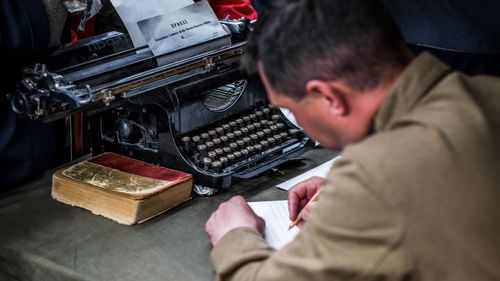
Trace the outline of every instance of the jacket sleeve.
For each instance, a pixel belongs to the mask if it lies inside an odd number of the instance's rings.
[[[403,227],[397,213],[381,199],[370,185],[370,181],[358,166],[346,159],[340,159],[336,163],[322,189],[319,200],[301,232],[295,240],[279,251],[271,249],[256,231],[246,228],[235,229],[224,236],[212,251],[212,261],[215,267],[217,280],[347,280],[406,280],[412,272],[412,263],[409,255],[402,248]]]

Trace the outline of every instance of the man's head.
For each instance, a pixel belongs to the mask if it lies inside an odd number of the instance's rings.
[[[374,115],[389,88],[410,60],[411,56],[395,24],[383,5],[376,0],[284,0],[274,7],[270,7],[261,18],[249,44],[250,61],[246,65],[257,65],[259,73],[267,90],[270,101],[279,106],[288,107],[295,115],[299,123],[309,135],[328,147],[339,148],[363,138],[368,132]]]

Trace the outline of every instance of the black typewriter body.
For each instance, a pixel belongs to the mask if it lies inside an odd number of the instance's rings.
[[[11,98],[12,106],[15,111],[31,118],[49,121],[67,116],[75,112],[84,112],[89,119],[92,151],[93,155],[111,151],[155,164],[192,173],[197,185],[213,188],[227,188],[238,181],[258,175],[310,149],[314,143],[298,128],[286,119],[278,108],[269,105],[262,85],[257,77],[249,76],[240,70],[239,61],[245,50],[245,42],[226,48],[198,55],[169,65],[159,66],[155,64],[155,59],[148,51],[127,50],[52,72],[44,66],[38,66],[28,70],[16,93]]]

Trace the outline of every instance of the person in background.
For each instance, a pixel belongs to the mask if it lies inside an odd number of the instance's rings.
[[[393,16],[405,39],[416,54],[427,50],[455,69],[471,75],[483,74],[500,75],[500,19],[497,14],[500,9],[500,1],[494,0],[486,0],[470,1],[466,0],[448,1],[438,1],[426,0],[416,1],[394,0],[384,0],[384,3]]]
[[[498,201],[500,194],[500,97],[500,79],[489,76],[468,76],[454,71],[426,51],[414,58],[391,16],[380,0],[287,0],[260,14],[259,23],[249,43],[248,68],[256,68],[268,93],[269,101],[275,105],[289,108],[307,133],[327,148],[342,149],[341,158],[335,162],[325,181],[315,178],[298,185],[289,192],[290,220],[300,214],[305,222],[296,239],[279,251],[271,248],[262,237],[264,222],[254,214],[243,197],[237,196],[220,205],[207,222],[205,228],[213,248],[211,255],[218,280],[375,280],[406,281],[413,280],[470,281],[500,280],[500,205]],[[308,201],[319,191],[319,199],[312,210],[302,210]]]

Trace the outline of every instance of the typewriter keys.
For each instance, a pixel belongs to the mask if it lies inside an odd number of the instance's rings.
[[[240,118],[236,119],[235,122],[236,122],[238,127],[242,127],[244,123],[244,120]]]
[[[262,109],[262,113],[267,116],[268,116],[271,110],[269,108],[265,107]]]
[[[234,163],[235,159],[235,155],[233,154],[227,154],[227,156],[226,156],[228,160],[228,164],[230,164]]]
[[[233,141],[235,137],[235,134],[231,133],[227,133],[226,136],[228,137],[228,141]]]
[[[212,170],[216,172],[220,172],[221,166],[222,168],[222,163],[219,161],[213,161],[211,164],[211,166]]]
[[[244,137],[243,140],[245,144],[246,145],[252,144],[251,143],[251,139],[248,137]]]
[[[236,138],[238,138],[238,139],[242,137],[242,132],[240,130],[236,130],[233,132]]]
[[[255,130],[255,126],[251,124],[246,127],[247,128],[249,132],[251,132]]]
[[[235,151],[233,154],[235,158],[235,160],[239,160],[242,156],[242,153],[239,151]]]
[[[222,127],[225,132],[229,132],[231,128],[229,124],[225,124],[223,125],[222,126]]]
[[[222,144],[226,144],[228,142],[229,138],[226,136],[222,136],[220,137],[221,143]]]
[[[215,159],[217,155],[215,151],[209,151],[208,153],[208,157],[212,159],[213,161],[214,157]]]
[[[236,143],[238,147],[243,148],[245,146],[245,142],[242,140],[237,140]]]
[[[198,145],[201,140],[200,136],[196,135],[191,138],[191,139],[195,145]]]
[[[267,140],[262,140],[261,142],[260,140],[260,144],[262,148],[262,149],[266,149],[268,147],[269,143]]]
[[[279,122],[274,125],[277,127],[278,131],[282,131],[285,127],[285,125],[283,123]]]
[[[249,133],[249,129],[246,127],[241,128],[240,130],[243,135],[247,135]]]
[[[208,133],[210,137],[210,138],[214,138],[218,135],[217,134],[215,130],[209,130]]]
[[[215,144],[213,143],[215,142],[209,141],[205,143],[206,146],[208,150],[213,149]]]
[[[275,124],[280,118],[281,117],[277,114],[273,114],[271,117],[272,120]]]
[[[250,154],[254,152],[255,150],[254,146],[247,146],[246,149]]]
[[[202,162],[203,164],[203,168],[204,170],[208,170],[211,166],[212,162],[212,159],[208,157],[204,157],[206,158],[203,158]]]
[[[226,157],[221,157],[220,159],[219,157],[219,162],[220,160],[221,164],[223,167],[227,165],[228,163],[228,158]]]
[[[220,146],[222,142],[220,138],[215,138],[211,141],[213,142],[215,147],[219,147]]]
[[[256,143],[258,141],[258,137],[259,138],[257,134],[252,134],[251,133],[250,138],[253,143]]]
[[[279,134],[274,135],[273,137],[277,143],[280,143],[282,140],[282,136]]]
[[[227,154],[231,153],[232,149],[228,147],[223,147],[222,149],[225,154]]]
[[[222,156],[223,154],[224,156],[224,152],[223,149],[219,148],[215,149],[215,152],[218,157]]]
[[[202,133],[200,136],[202,141],[205,142],[209,140],[209,134],[207,133]]]
[[[248,124],[246,125],[250,124],[251,120],[252,119],[248,116],[246,116],[242,117],[242,118],[245,124]]]
[[[263,148],[261,144],[255,144],[253,147],[255,151],[256,152],[260,152]]]
[[[237,143],[234,142],[229,144],[229,148],[233,150],[237,149],[238,146]]]
[[[288,133],[286,132],[281,132],[280,134],[283,139],[286,139],[288,137]]]
[[[246,149],[241,149],[240,152],[243,158],[247,158],[247,157],[249,153],[250,152]]]
[[[181,138],[182,146],[185,149],[183,150],[189,151],[190,147],[191,138],[188,136],[186,136]]]
[[[224,129],[222,127],[219,127],[215,128],[216,133],[220,136],[222,136],[224,133]]]

